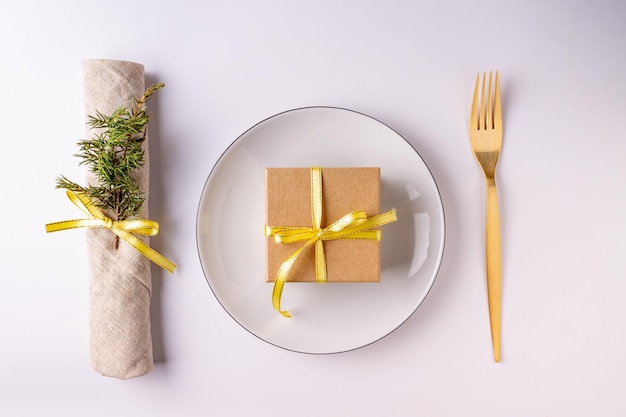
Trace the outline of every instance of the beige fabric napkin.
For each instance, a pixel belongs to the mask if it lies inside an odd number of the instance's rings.
[[[150,315],[151,271],[150,261],[125,242],[120,240],[118,250],[114,249],[115,234],[103,228],[87,229],[87,246],[90,274],[89,297],[90,355],[92,366],[96,371],[106,376],[126,379],[145,375],[153,369],[153,358]],[[98,111],[108,115],[121,106],[132,108],[135,99],[139,99],[145,91],[144,67],[140,64],[125,61],[105,60],[87,60],[83,62],[85,115],[93,115]],[[136,179],[146,199],[139,218],[148,219],[148,198],[149,172],[148,139],[144,143],[146,164],[137,171]],[[87,173],[87,183],[94,186],[98,181],[93,173]],[[86,138],[91,138],[95,132],[87,127]],[[142,238],[147,244],[148,238]]]

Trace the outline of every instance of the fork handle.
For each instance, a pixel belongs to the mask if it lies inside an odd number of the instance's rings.
[[[500,231],[498,201],[496,189],[495,178],[487,179],[486,236],[486,257],[488,298],[494,358],[496,362],[500,362],[500,333],[501,289],[501,265],[500,242]]]

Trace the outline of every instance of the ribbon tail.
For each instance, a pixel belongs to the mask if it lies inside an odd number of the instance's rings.
[[[381,226],[397,221],[396,209],[394,208],[384,213],[377,215],[371,218],[376,222],[376,226]]]
[[[272,293],[272,304],[275,310],[279,312],[282,315],[287,318],[292,318],[291,314],[287,310],[282,310],[281,305],[282,292],[285,284],[288,273],[300,252],[300,249],[297,252],[281,264],[281,266],[275,279],[274,285]]]
[[[128,232],[120,230],[112,229],[113,232],[132,246],[150,260],[164,269],[171,273],[175,272],[176,266],[174,263],[157,252],[134,235]]]
[[[284,279],[279,279],[277,278],[274,285],[272,296],[272,302],[274,309],[282,315],[287,318],[292,318],[291,314],[287,311],[281,309],[280,302],[285,281]]]
[[[46,224],[45,228],[47,233],[71,229],[75,228],[94,227],[103,227],[104,223],[101,219],[77,219],[75,220],[70,220],[51,223]]]
[[[281,300],[283,288],[291,268],[302,251],[311,244],[317,241],[317,237],[311,239],[282,263],[275,278],[272,296],[272,303],[275,310],[285,317],[289,318],[293,316],[288,311],[280,309]]]

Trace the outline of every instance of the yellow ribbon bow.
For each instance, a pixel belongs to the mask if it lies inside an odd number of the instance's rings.
[[[280,304],[283,288],[291,268],[302,251],[310,245],[315,245],[315,261],[316,283],[327,283],[327,276],[325,256],[322,241],[327,240],[346,239],[381,240],[381,230],[371,230],[397,220],[395,209],[369,218],[364,211],[355,211],[347,214],[329,226],[321,229],[322,209],[322,171],[320,167],[312,167],[311,172],[311,207],[313,227],[299,227],[265,226],[265,235],[274,238],[275,243],[292,243],[302,241],[307,241],[304,245],[287,258],[281,265],[275,278],[272,296],[272,303],[275,310],[286,317],[291,317],[290,313],[281,309]]]
[[[158,234],[159,225],[156,221],[139,219],[115,221],[108,217],[97,207],[92,202],[86,195],[67,190],[66,193],[71,202],[89,216],[89,218],[64,221],[46,224],[46,233],[76,228],[89,227],[103,227],[108,229],[128,243],[142,254],[153,262],[172,273],[176,270],[176,265],[172,262],[151,248],[132,233],[150,236],[154,236]]]

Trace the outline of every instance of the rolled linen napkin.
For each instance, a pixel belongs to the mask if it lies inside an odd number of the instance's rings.
[[[151,280],[151,262],[133,247],[122,242],[115,248],[115,235],[105,228],[87,229],[87,250],[90,274],[89,294],[90,298],[89,323],[90,331],[90,356],[93,369],[106,376],[127,379],[144,375],[153,369],[153,357],[150,312]],[[144,66],[137,63],[113,60],[87,60],[83,62],[85,115],[93,115],[97,113],[110,114],[120,107],[132,108],[145,91]],[[149,156],[148,151],[148,134],[143,143],[146,164],[137,169],[134,177],[145,197],[143,208],[137,215],[141,218],[148,219]],[[96,185],[98,181],[94,173],[88,172],[86,181],[90,185]],[[87,138],[92,137],[95,131],[87,127]],[[141,240],[148,244],[148,237],[141,236]]]

